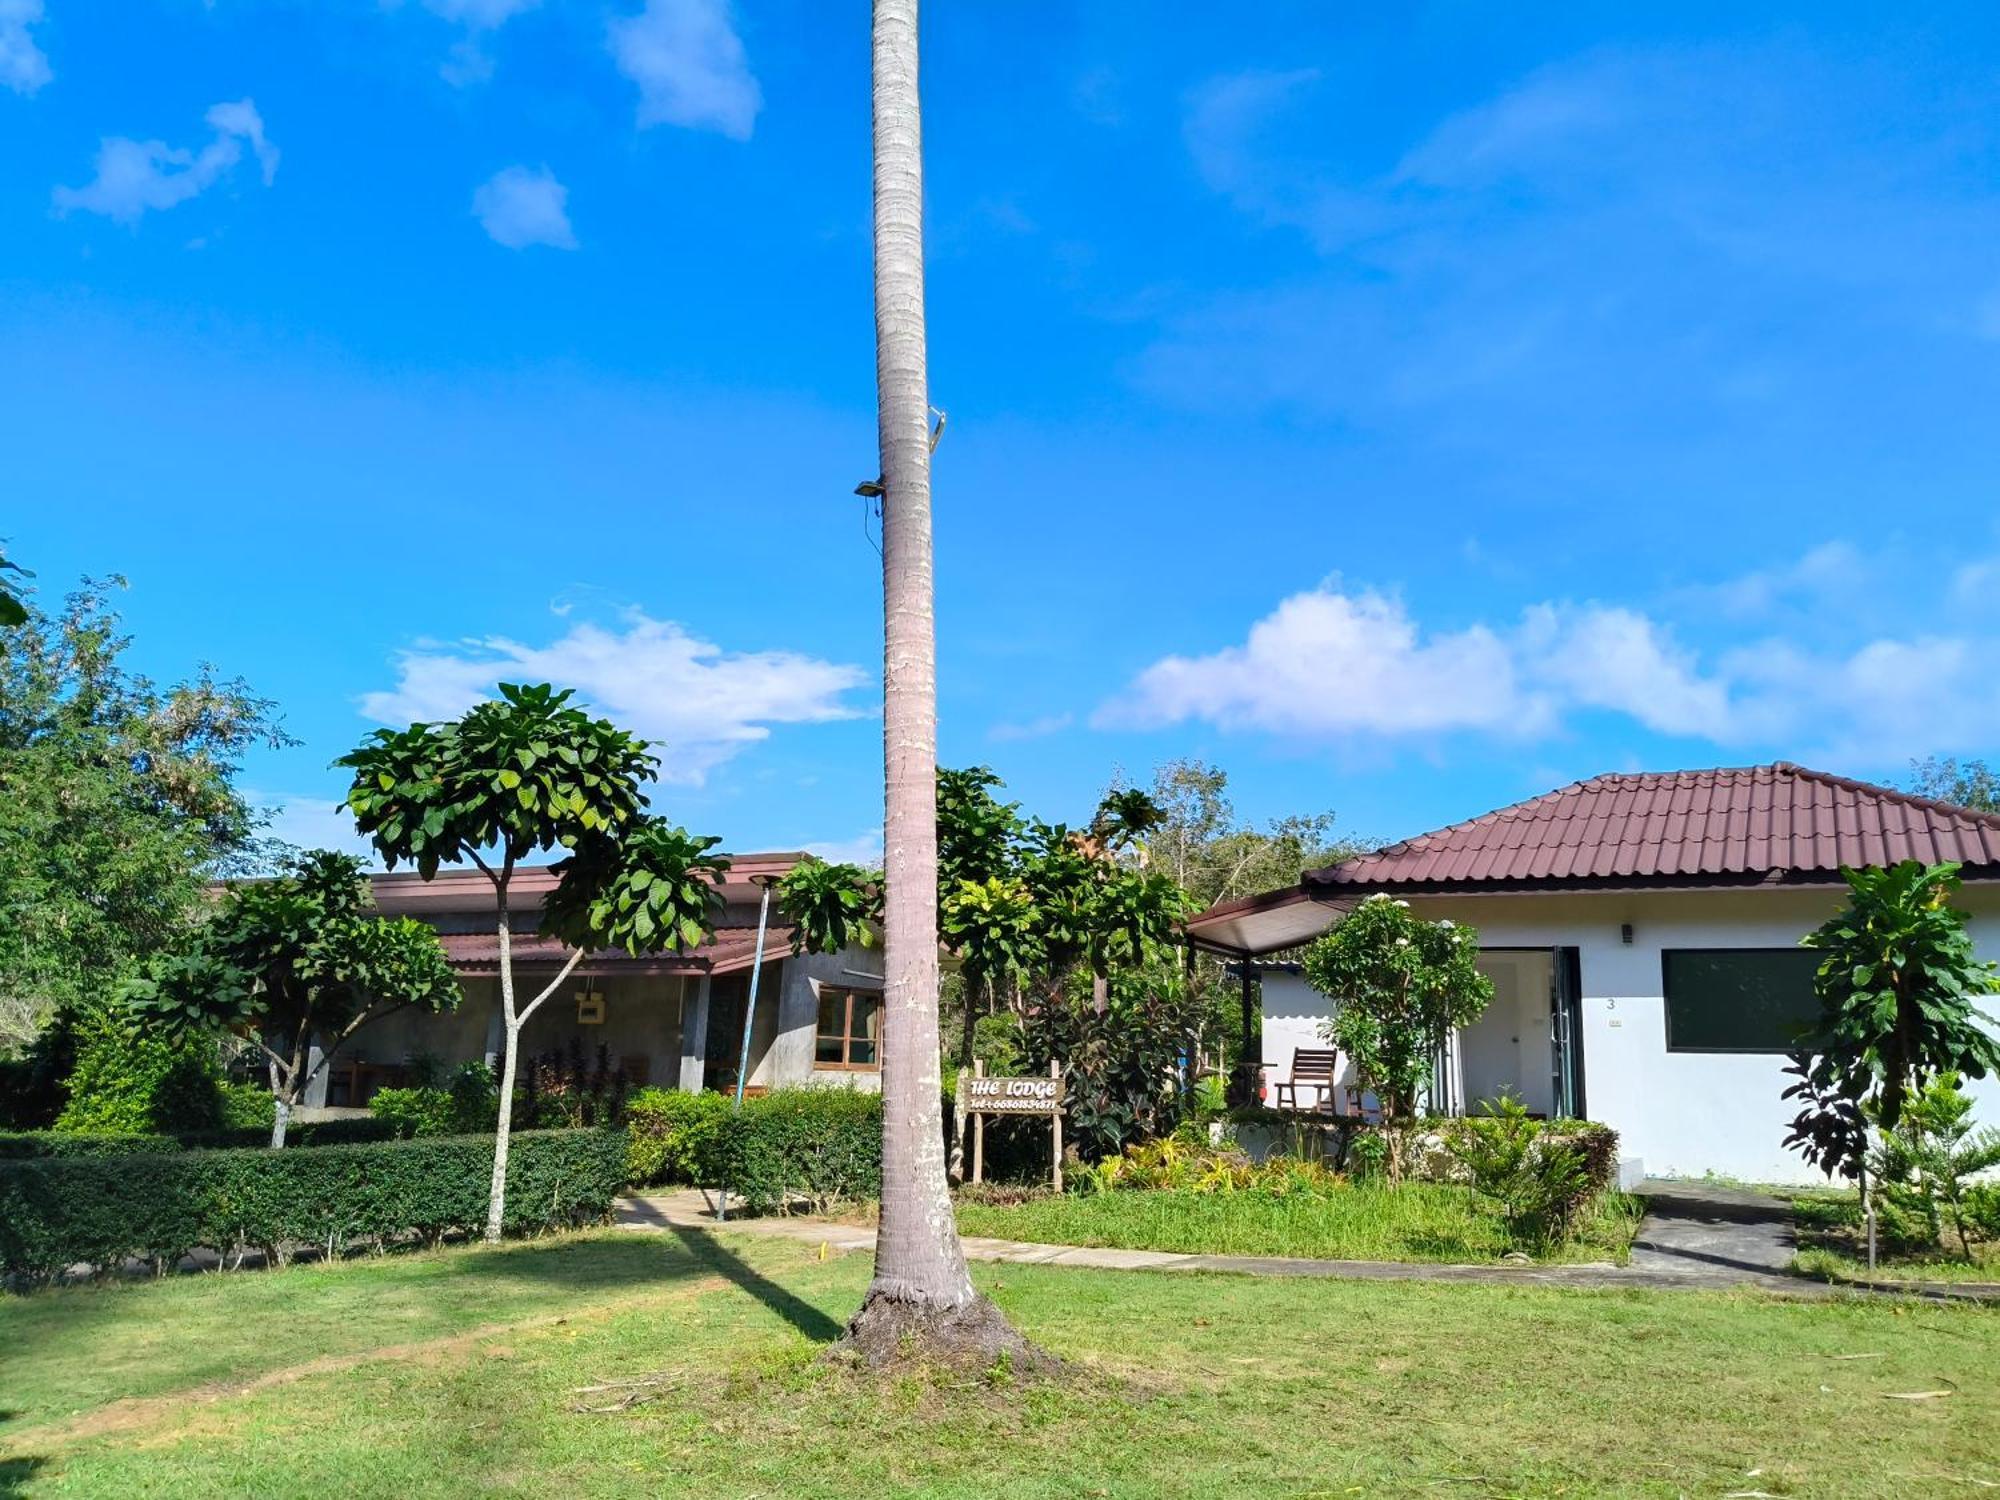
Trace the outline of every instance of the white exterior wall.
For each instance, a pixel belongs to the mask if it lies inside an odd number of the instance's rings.
[[[1822,1179],[1781,1144],[1797,1104],[1782,1099],[1784,1056],[1773,1054],[1671,1053],[1666,1047],[1661,951],[1670,948],[1790,947],[1842,904],[1838,891],[1745,890],[1729,892],[1645,892],[1412,898],[1412,908],[1427,918],[1447,917],[1476,927],[1483,948],[1575,947],[1580,952],[1583,1079],[1587,1115],[1620,1131],[1622,1156],[1640,1159],[1649,1173],[1670,1176],[1716,1174],[1748,1181],[1808,1183]],[[1295,1047],[1325,1047],[1317,1029],[1331,1007],[1297,975],[1264,976],[1264,1059],[1271,1082],[1285,1077]],[[2000,888],[1979,885],[1962,892],[1959,905],[1972,914],[1971,930],[1982,957],[2000,958]],[[1968,1084],[1979,1122],[2000,1126],[2000,1081],[1989,1079]],[[1632,924],[1633,943],[1622,943],[1620,927]]]

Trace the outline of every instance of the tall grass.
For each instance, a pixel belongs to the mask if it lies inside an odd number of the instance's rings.
[[[1205,1192],[1159,1189],[1045,1196],[1010,1205],[960,1204],[960,1231],[970,1235],[1082,1246],[1157,1250],[1182,1253],[1429,1262],[1486,1262],[1516,1251],[1549,1261],[1624,1260],[1642,1211],[1635,1199],[1607,1194],[1564,1244],[1544,1248],[1516,1240],[1494,1206],[1460,1185],[1409,1182],[1397,1187],[1363,1181],[1310,1192]]]

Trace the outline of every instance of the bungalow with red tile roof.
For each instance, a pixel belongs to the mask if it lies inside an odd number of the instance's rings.
[[[1784,1058],[1797,1027],[1818,1013],[1811,980],[1817,956],[1798,941],[1843,904],[1842,868],[1915,860],[1960,863],[1972,934],[1983,955],[2000,958],[2000,817],[1781,762],[1746,768],[1600,776],[1307,874],[1297,885],[1214,906],[1187,924],[1196,946],[1246,963],[1262,990],[1263,1086],[1268,1099],[1289,1076],[1295,1050],[1326,1047],[1318,1030],[1333,1006],[1290,965],[1255,962],[1312,941],[1370,893],[1389,892],[1426,918],[1447,918],[1476,927],[1496,998],[1479,1020],[1456,1035],[1437,1064],[1433,1101],[1453,1113],[1510,1090],[1538,1114],[1589,1117],[1618,1129],[1627,1161],[1659,1175],[1717,1174],[1757,1182],[1814,1181],[1814,1173],[1781,1145],[1796,1104],[1782,1100]],[[2000,1126],[2000,1081],[1970,1083],[1980,1121]]]
[[[579,1050],[592,1063],[599,1051],[633,1083],[692,1089],[735,1087],[758,949],[757,932],[763,891],[805,856],[788,852],[735,855],[721,887],[725,905],[710,941],[690,952],[634,956],[617,949],[590,953],[523,1028],[522,1057]],[[437,928],[466,994],[457,1012],[442,1016],[400,1011],[372,1024],[337,1054],[309,1104],[363,1105],[376,1088],[406,1081],[416,1059],[432,1059],[447,1071],[466,1061],[496,1058],[502,1043],[496,907],[491,883],[477,870],[446,869],[430,880],[402,872],[371,876],[376,901],[383,914],[416,916]],[[878,1088],[881,975],[878,952],[854,949],[835,955],[797,955],[774,906],[765,936],[750,1038],[748,1088],[815,1082]],[[569,950],[538,933],[542,903],[556,882],[547,866],[517,870],[509,893],[516,993],[534,994],[561,969]]]

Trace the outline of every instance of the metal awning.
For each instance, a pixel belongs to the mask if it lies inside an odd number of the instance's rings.
[[[1234,957],[1253,957],[1302,945],[1314,939],[1336,923],[1354,903],[1355,896],[1330,897],[1310,890],[1302,884],[1215,905],[1189,921],[1184,928],[1190,943],[1197,948]]]

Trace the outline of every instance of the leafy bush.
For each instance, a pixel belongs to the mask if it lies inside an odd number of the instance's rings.
[[[1546,1130],[1543,1122],[1533,1119],[1518,1098],[1507,1094],[1488,1104],[1486,1115],[1453,1121],[1441,1133],[1443,1150],[1463,1168],[1474,1190],[1496,1202],[1513,1233],[1543,1243],[1562,1238],[1577,1215],[1602,1190],[1592,1182],[1590,1163],[1582,1149]]]
[[[285,1148],[365,1144],[393,1140],[398,1134],[391,1124],[366,1116],[344,1116],[309,1122],[294,1122],[288,1128]],[[179,1133],[174,1137],[185,1150],[220,1150],[268,1147],[271,1128],[269,1120],[254,1128],[222,1129]]]
[[[1882,1228],[1892,1240],[1907,1248],[1950,1247],[1953,1238],[1960,1258],[1972,1259],[1975,1245],[1991,1237],[1989,1204],[1973,1178],[2000,1164],[2000,1130],[1973,1128],[1971,1099],[1960,1090],[1956,1075],[1943,1075],[1906,1101],[1896,1127],[1884,1132],[1869,1162],[1883,1194],[1879,1212]]]
[[[572,1038],[565,1049],[552,1049],[525,1060],[520,1073],[526,1103],[516,1101],[516,1129],[524,1119],[539,1128],[575,1128],[590,1125],[615,1125],[622,1122],[629,1082],[621,1066],[612,1064],[607,1046],[600,1044],[588,1060],[578,1039]]]
[[[731,1099],[719,1093],[647,1088],[632,1095],[625,1106],[628,1138],[628,1179],[634,1186],[669,1182],[711,1186],[720,1181],[719,1142],[732,1110]]]
[[[223,1083],[220,1087],[220,1124],[224,1129],[271,1132],[275,1113],[275,1100],[268,1088],[249,1083]]]
[[[163,1268],[200,1245],[228,1256],[255,1249],[281,1263],[303,1245],[335,1253],[359,1244],[386,1244],[412,1237],[433,1243],[454,1232],[475,1232],[484,1224],[494,1144],[483,1138],[458,1137],[295,1151],[188,1151],[109,1157],[73,1157],[0,1163],[0,1275],[19,1284],[47,1281],[79,1262],[110,1272],[132,1257],[155,1259]],[[515,1139],[510,1161],[507,1230],[533,1232],[602,1220],[623,1183],[625,1139],[613,1131],[525,1133]]]
[[[0,1132],[0,1161],[60,1157],[123,1156],[175,1151],[182,1148],[174,1137],[154,1135],[109,1135],[32,1131]]]
[[[880,1197],[882,1112],[879,1095],[834,1087],[780,1088],[762,1096],[746,1099],[743,1108],[720,1123],[715,1162],[721,1184],[752,1210],[786,1212],[800,1198],[819,1212],[842,1200]]]
[[[1311,1157],[1272,1156],[1260,1165],[1240,1150],[1196,1145],[1178,1136],[1129,1147],[1121,1155],[1077,1168],[1073,1179],[1079,1191],[1168,1190],[1199,1193],[1258,1192],[1279,1196],[1337,1190],[1343,1178],[1322,1161]]]
[[[200,1038],[169,1039],[140,1029],[122,1012],[110,1011],[81,1025],[76,1063],[68,1082],[68,1097],[54,1128],[86,1134],[149,1134],[220,1128],[223,1123],[220,1062],[212,1039]]]
[[[368,1103],[373,1117],[393,1126],[398,1137],[443,1136],[458,1133],[456,1103],[449,1090],[433,1087],[410,1088],[385,1088],[377,1090]]]

